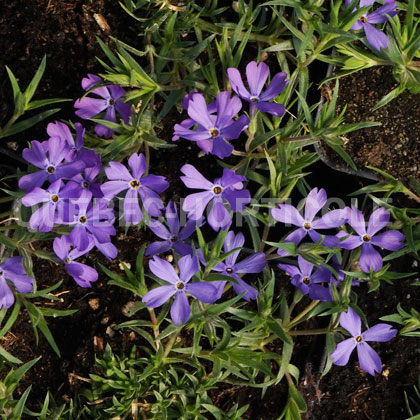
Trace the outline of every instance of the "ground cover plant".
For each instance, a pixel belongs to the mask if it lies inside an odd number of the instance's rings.
[[[382,384],[376,400],[390,405],[374,414],[383,418],[418,418],[418,341],[420,321],[418,310],[419,185],[415,178],[406,184],[375,167],[380,180],[351,189],[327,181],[314,146],[321,141],[354,169],[358,169],[343,147],[348,134],[379,125],[376,121],[345,122],[346,107],[337,112],[341,77],[375,66],[391,66],[397,87],[375,104],[378,110],[406,90],[415,94],[419,92],[420,11],[415,1],[334,1],[203,2],[123,1],[117,11],[135,27],[135,43],[113,37],[95,41],[102,51],[95,74],[86,69],[67,118],[61,118],[56,108],[31,115],[32,110],[62,102],[63,98],[32,100],[47,66],[45,57],[25,91],[9,67],[7,71],[13,92],[14,109],[1,122],[1,137],[25,136],[17,157],[22,163],[16,173],[4,175],[0,235],[1,394],[1,418],[80,419],[247,419],[353,418],[355,411],[371,418],[371,408],[339,410],[338,390],[320,391],[330,378],[343,381],[352,372],[372,387]],[[24,380],[43,363],[41,347],[67,359],[83,359],[63,329],[75,330],[79,346],[87,318],[77,312],[82,300],[107,331],[103,338],[92,334],[95,353],[80,372],[61,367],[73,385],[47,383],[58,371],[43,372],[41,386]],[[30,356],[20,357],[19,342],[11,340],[18,328],[28,328],[35,344]],[[125,315],[113,324],[100,308],[100,299],[86,297],[103,289],[102,299]],[[335,84],[320,106],[318,88],[334,78]],[[383,382],[393,374],[407,378],[403,389]],[[324,73],[328,64],[336,66],[335,76],[324,78]],[[398,398],[386,403],[389,387]],[[95,19],[105,28],[106,20],[99,14]],[[31,132],[36,124],[40,128],[36,140]],[[359,397],[365,387],[351,390]],[[387,294],[401,298],[382,301]]]

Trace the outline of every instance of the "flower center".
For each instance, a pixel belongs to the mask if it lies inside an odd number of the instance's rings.
[[[55,168],[52,166],[48,166],[47,171],[48,173],[53,174],[55,172]]]
[[[110,98],[109,101],[109,105],[111,105],[111,106],[115,104],[115,103],[114,99]]]
[[[222,193],[222,188],[219,186],[215,186],[213,189],[214,194],[219,195]]]
[[[89,187],[89,183],[86,181],[84,181],[82,185],[84,188],[88,188]]]
[[[79,219],[79,222],[83,224],[86,223],[87,219],[85,216],[81,216]]]
[[[178,290],[182,290],[186,287],[185,286],[182,282],[178,282],[176,285],[176,287]]]
[[[219,136],[220,132],[219,131],[216,127],[214,127],[209,130],[212,137],[216,137]]]
[[[178,237],[176,236],[174,236],[170,238],[170,241],[174,243],[178,241]]]
[[[360,336],[356,336],[355,339],[355,341],[358,343],[362,342],[362,336],[358,335]]]
[[[367,234],[362,237],[363,242],[368,243],[370,240],[371,239],[369,235],[367,235]]]
[[[303,277],[302,281],[303,281],[304,284],[308,285],[310,282],[310,278],[308,277]]]
[[[255,103],[259,102],[259,97],[257,96],[251,96],[250,101],[251,99],[251,102]]]
[[[226,273],[231,274],[233,271],[234,270],[230,267],[229,267],[227,268],[226,269]]]
[[[139,181],[134,179],[134,181],[133,179],[130,183],[130,185],[133,189],[137,189],[138,188],[140,184]]]
[[[69,262],[71,261],[69,257],[66,257],[65,262],[65,263],[69,264],[67,263],[71,263]]]
[[[363,15],[360,19],[361,22],[363,23],[367,23],[367,18],[364,16]]]
[[[52,195],[51,197],[51,201],[55,203],[59,200],[59,197],[56,195]]]
[[[309,221],[305,221],[303,225],[303,228],[306,230],[310,230],[311,228],[311,223]]]

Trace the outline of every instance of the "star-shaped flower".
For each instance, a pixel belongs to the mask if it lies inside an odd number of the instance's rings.
[[[258,108],[261,112],[266,112],[279,117],[283,116],[286,108],[281,104],[268,101],[278,96],[290,81],[286,81],[287,74],[283,72],[279,72],[274,76],[266,90],[263,93],[262,90],[267,80],[269,73],[269,67],[263,62],[257,63],[253,61],[247,65],[246,70],[249,92],[245,87],[239,71],[235,68],[228,68],[227,70],[229,81],[234,92],[242,98],[250,103],[250,115],[255,115]]]
[[[207,220],[210,226],[217,232],[220,228],[225,230],[232,224],[232,218],[230,213],[225,206],[225,204],[233,210],[233,212],[242,211],[251,199],[249,190],[243,189],[243,182],[247,180],[244,176],[238,175],[232,170],[224,169],[222,177],[210,182],[192,165],[186,164],[181,168],[181,172],[185,175],[180,178],[188,188],[205,190],[202,192],[191,194],[186,197],[183,204],[183,210],[188,212],[188,217],[194,220],[201,218],[207,205],[211,202],[212,206],[208,214]]]
[[[349,235],[342,231],[339,236],[349,236],[340,243],[340,247],[350,250],[355,248],[362,247],[359,263],[361,268],[364,272],[369,273],[371,268],[374,271],[379,271],[383,265],[382,257],[378,251],[374,249],[373,245],[383,248],[387,250],[396,251],[404,247],[403,241],[405,236],[400,232],[396,230],[392,230],[377,234],[377,232],[384,228],[388,224],[390,217],[390,212],[382,207],[374,211],[370,216],[367,228],[363,214],[353,206],[348,212],[348,223],[355,231],[358,235]]]
[[[149,263],[149,267],[153,274],[171,285],[165,286],[161,286],[151,290],[143,297],[142,301],[150,308],[155,308],[162,305],[175,295],[175,298],[170,311],[171,317],[175,325],[179,325],[187,322],[190,316],[191,310],[186,294],[190,294],[202,302],[207,303],[212,303],[217,300],[217,288],[209,282],[202,282],[190,283],[191,278],[198,272],[198,265],[196,257],[186,255],[180,259],[178,263],[179,271],[179,277],[171,264],[166,261],[155,256]]]
[[[361,333],[361,319],[350,306],[347,312],[343,312],[340,317],[340,325],[352,335],[352,337],[341,342],[337,346],[330,356],[333,360],[333,363],[340,366],[346,365],[354,348],[357,348],[358,357],[361,368],[373,376],[375,375],[375,371],[380,373],[382,369],[380,357],[376,352],[367,342],[371,341],[384,342],[391,340],[396,335],[398,331],[388,324],[378,324]]]

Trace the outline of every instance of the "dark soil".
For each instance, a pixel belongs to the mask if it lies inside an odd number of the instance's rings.
[[[138,35],[134,24],[114,0],[37,1],[11,0],[0,5],[0,78],[1,115],[9,117],[11,113],[11,91],[3,65],[8,65],[16,75],[22,87],[26,87],[43,57],[47,53],[47,69],[36,98],[61,97],[74,99],[82,94],[80,81],[88,72],[95,73],[102,71],[94,56],[104,57],[94,37],[98,36],[111,45],[109,33],[129,44]],[[62,268],[44,260],[36,260],[34,267],[39,289],[47,287],[62,279],[64,283],[56,293],[60,300],[41,304],[60,309],[78,309],[77,313],[69,317],[47,319],[62,355],[59,359],[42,336],[37,346],[25,310],[1,343],[8,351],[25,362],[41,355],[41,360],[28,372],[20,386],[19,393],[32,383],[29,405],[33,408],[51,390],[59,404],[73,396],[75,391],[86,385],[85,380],[93,370],[95,353],[100,355],[108,342],[116,353],[129,352],[132,345],[142,342],[137,335],[127,330],[114,330],[114,326],[129,319],[123,313],[124,306],[135,299],[131,293],[109,285],[106,277],[100,271],[100,278],[90,290],[78,287]],[[354,356],[347,367],[333,367],[329,375],[320,380],[318,371],[322,357],[323,339],[303,337],[296,340],[296,351],[292,361],[302,372],[299,387],[308,404],[307,419],[350,419],[357,418],[397,420],[407,418],[403,398],[403,390],[410,392],[419,374],[419,350],[414,338],[399,338],[375,346],[384,362],[383,375],[373,378],[361,371]],[[387,129],[387,148],[372,146],[365,133],[358,142],[352,136],[347,146],[355,144],[354,150],[364,150],[357,165],[386,163],[399,149],[406,169],[419,164],[413,136],[418,128],[418,102],[396,106],[395,100],[388,111],[392,121],[407,130],[401,137],[391,125],[365,131],[377,131],[379,138]],[[283,383],[268,390],[263,400],[258,389],[223,384],[211,394],[215,404],[227,411],[234,403],[251,405],[244,418],[274,420],[281,414],[287,397],[287,386]],[[179,168],[185,163],[198,164],[203,173],[213,177],[217,165],[212,158],[198,158],[197,149],[186,142],[179,142],[177,149],[153,151],[151,172],[169,177],[172,188],[165,193],[165,201],[185,196],[184,186],[179,180]],[[366,286],[360,286],[360,304],[373,326],[382,315],[395,312],[399,300],[407,311],[418,302],[418,289],[410,288],[411,280],[401,280],[396,286],[384,285],[378,291],[368,295]],[[122,274],[118,261],[125,261],[133,266],[140,246],[153,239],[152,233],[130,229],[126,237],[120,230],[114,242],[120,251],[117,260],[111,264],[97,252],[88,257],[90,264],[102,263],[112,270]],[[362,111],[362,118],[351,120],[354,96],[346,96],[341,105],[348,103],[349,122],[378,118],[385,113],[384,107],[369,118],[367,112],[394,85],[391,77],[377,76],[385,88],[381,94],[372,83],[357,81],[358,95],[371,100]],[[353,191],[360,186],[355,178],[339,176],[327,168],[316,166],[310,181],[312,185],[326,188],[330,195]],[[21,150],[32,139],[45,140],[45,124],[56,119],[74,119],[73,102],[61,104],[63,111],[23,134],[7,140],[11,149]],[[163,122],[162,127],[171,127],[183,117],[174,112]],[[412,119],[404,125],[398,116],[406,108],[410,109]],[[100,14],[111,28],[103,31],[93,14]],[[410,175],[420,176],[417,169],[401,175],[390,172],[406,182]],[[347,78],[341,81],[342,92],[354,82]],[[170,130],[157,133],[162,138],[169,139],[172,134]],[[281,352],[281,343],[274,342],[271,350]],[[0,164],[10,164],[10,159],[3,154]],[[405,157],[402,149],[408,147],[410,153]],[[405,264],[407,270],[411,269],[411,261]]]
[[[355,123],[365,121],[381,122],[381,126],[363,129],[348,134],[343,148],[352,158],[359,169],[363,169],[366,165],[376,167],[390,174],[407,186],[411,176],[420,181],[420,141],[418,128],[420,124],[420,95],[410,94],[407,90],[391,102],[375,111],[371,111],[378,101],[398,85],[392,75],[392,69],[388,67],[374,67],[340,78],[337,114],[346,106],[345,123]],[[343,165],[343,160],[331,149],[325,146],[325,154],[338,166]]]

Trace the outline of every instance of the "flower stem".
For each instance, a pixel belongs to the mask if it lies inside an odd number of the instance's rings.
[[[159,328],[157,325],[157,320],[156,315],[154,309],[149,308],[149,312],[152,323],[154,327],[153,329],[154,333],[154,336],[156,340],[156,349],[158,351],[160,347],[160,340],[157,340],[157,338],[159,335]]]
[[[314,300],[299,314],[291,321],[287,327],[288,331],[289,330],[304,320],[305,320],[306,315],[312,311],[320,302],[319,300]]]
[[[171,335],[165,347],[163,358],[166,358],[169,354],[172,348],[176,341],[181,330],[178,330]]]

